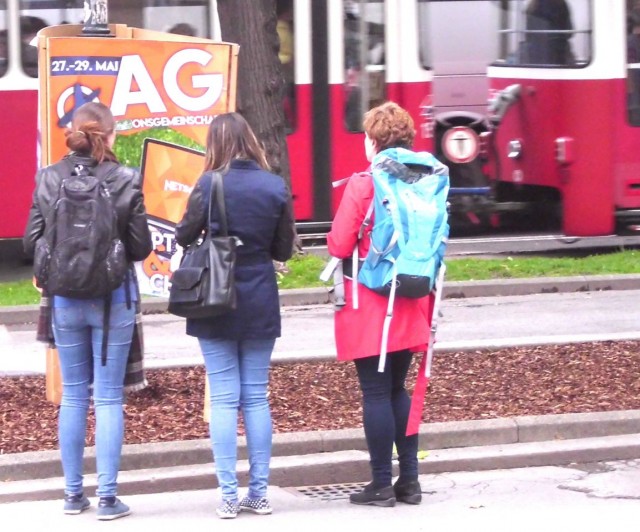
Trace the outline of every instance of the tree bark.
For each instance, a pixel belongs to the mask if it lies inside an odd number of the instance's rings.
[[[223,40],[240,44],[238,63],[238,88],[237,109],[249,123],[264,146],[268,160],[273,172],[284,177],[290,188],[290,168],[286,140],[283,100],[285,88],[285,79],[278,56],[279,42],[276,26],[276,0],[217,0],[218,12]]]

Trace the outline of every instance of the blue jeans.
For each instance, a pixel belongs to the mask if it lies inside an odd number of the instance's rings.
[[[373,480],[376,487],[385,487],[391,485],[392,475],[392,450],[395,441],[398,454],[401,483],[417,479],[418,475],[417,453],[418,449],[418,435],[405,436],[411,403],[405,387],[405,381],[412,359],[412,354],[408,349],[387,354],[384,373],[378,373],[379,356],[356,359],[355,363],[363,396],[363,422],[366,440],[369,451]]]
[[[252,498],[265,497],[267,491],[272,443],[272,420],[267,394],[270,362],[275,340],[235,340],[198,338],[204,359],[210,391],[210,433],[217,476],[224,500],[236,501],[238,497],[238,485],[236,473],[238,409],[242,410],[246,434],[250,468],[250,476],[248,496]]]
[[[100,497],[115,496],[117,491],[117,478],[124,432],[123,401],[123,385],[135,318],[135,305],[128,309],[125,303],[113,303],[111,309],[106,366],[101,365],[104,302],[97,300],[76,300],[76,303],[53,308],[53,326],[55,339],[59,354],[63,385],[63,391],[59,417],[59,439],[62,463],[65,479],[65,493],[76,494],[83,492],[83,457],[88,410],[91,396],[90,387],[92,382],[96,423],[95,436],[98,487],[96,493]]]

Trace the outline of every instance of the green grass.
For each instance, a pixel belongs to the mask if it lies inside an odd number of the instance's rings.
[[[31,280],[5,283],[0,283],[0,306],[29,305],[38,304],[40,300],[39,292],[34,288]]]
[[[566,257],[523,257],[485,258],[457,258],[447,260],[447,281],[458,281],[566,276],[640,273],[640,251],[627,250],[615,253],[590,255],[585,257],[570,258]],[[298,255],[286,263],[287,273],[278,273],[278,284],[281,289],[309,288],[328,285],[319,281],[319,275],[325,264],[325,260],[315,255]],[[39,297],[30,280],[0,284],[0,306],[37,304]]]
[[[329,285],[329,283],[324,283],[319,280],[319,276],[326,263],[324,259],[314,255],[297,255],[286,263],[286,268],[290,271],[285,274],[278,274],[278,284],[280,289],[290,289],[309,288]]]
[[[589,255],[585,257],[508,257],[497,259],[462,258],[447,261],[447,280],[452,281],[485,280],[498,279],[545,277],[591,275],[620,274],[629,274],[640,273],[640,252],[633,249],[614,253]]]
[[[141,163],[143,143],[145,138],[152,138],[195,149],[204,152],[204,148],[198,143],[178,132],[169,128],[162,128],[153,128],[129,135],[117,135],[113,150],[120,162],[126,166],[139,167]]]
[[[447,260],[447,281],[487,280],[498,279],[546,277],[616,274],[629,274],[640,273],[640,251],[628,250],[614,253],[591,255],[584,257],[515,257],[493,258],[459,258]],[[278,277],[280,288],[299,288],[324,286],[318,277],[325,263],[321,258],[311,255],[295,257],[287,263],[290,273]]]

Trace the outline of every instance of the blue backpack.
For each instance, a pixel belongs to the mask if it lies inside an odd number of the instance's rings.
[[[373,291],[390,297],[392,306],[394,297],[423,298],[432,291],[444,256],[449,230],[447,204],[449,185],[448,168],[428,152],[415,152],[402,148],[392,148],[381,151],[372,160],[372,172],[374,187],[374,198],[363,224],[363,228],[370,224],[372,211],[374,215],[370,249],[358,273],[358,281]]]

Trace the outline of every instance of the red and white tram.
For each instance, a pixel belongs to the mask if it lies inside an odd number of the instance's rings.
[[[330,183],[365,167],[361,113],[384,100],[394,100],[412,112],[419,131],[416,147],[437,152],[452,168],[454,186],[475,187],[483,193],[489,190],[478,157],[478,134],[486,130],[487,65],[498,53],[494,37],[498,22],[495,2],[488,0],[276,0],[279,12],[289,9],[287,21],[293,39],[292,84],[286,108],[289,124],[288,140],[296,220],[303,224],[329,223],[343,191],[332,187]],[[28,43],[41,27],[68,22],[80,24],[83,18],[83,0],[0,0],[0,114],[3,126],[0,130],[0,186],[3,215],[0,219],[0,239],[19,238],[24,230],[38,162],[37,115],[37,74],[33,48]],[[219,38],[215,0],[109,0],[109,22],[166,31],[189,31],[199,36]]]
[[[491,120],[494,126],[488,154],[497,201],[535,201],[537,216],[558,214],[564,234],[579,236],[606,235],[637,222],[640,217],[640,85],[640,2],[628,0],[512,0],[508,2],[496,2],[500,23],[498,60],[489,67],[488,74],[492,97],[490,101]]]

